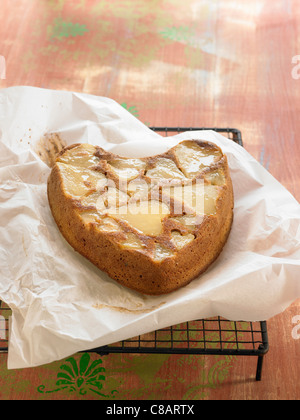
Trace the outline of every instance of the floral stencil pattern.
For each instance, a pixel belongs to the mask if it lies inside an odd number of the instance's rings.
[[[41,393],[47,393],[45,394],[56,392],[63,390],[67,390],[69,392],[79,393],[79,395],[86,395],[88,391],[90,391],[102,397],[110,397],[101,391],[103,387],[103,381],[105,381],[105,368],[101,366],[103,360],[98,359],[90,363],[90,357],[89,353],[84,353],[81,357],[78,363],[76,361],[74,357],[66,358],[65,363],[60,366],[60,370],[57,375],[56,388],[52,390],[46,390],[45,385],[40,385],[37,390]],[[111,398],[116,391],[112,391],[110,396]]]

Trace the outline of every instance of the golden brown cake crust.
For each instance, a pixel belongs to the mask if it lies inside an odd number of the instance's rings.
[[[161,221],[161,233],[150,235],[138,229],[120,216],[100,212],[91,197],[108,197],[109,185],[106,180],[112,180],[117,187],[128,189],[129,181],[120,184],[121,176],[126,159],[112,154],[94,146],[78,144],[66,148],[60,153],[48,179],[48,199],[55,222],[64,237],[74,249],[122,285],[144,294],[157,295],[171,292],[185,285],[202,273],[213,263],[222,250],[227,240],[233,220],[233,190],[226,157],[216,145],[210,143],[189,140],[181,143],[164,154],[155,157],[139,159],[131,162],[130,171],[134,174],[130,181],[142,180],[150,183],[158,172],[157,182],[158,188],[152,192],[157,203],[165,203],[164,188],[175,188],[181,185],[191,189],[197,180],[201,180],[208,192],[213,189],[215,198],[212,209],[201,215],[201,223],[192,226],[182,223],[182,217],[187,215],[174,213],[173,199],[175,194],[168,201],[168,213]],[[210,164],[200,166],[195,174],[190,168],[197,163],[193,156],[193,149],[204,156],[203,161]],[[80,180],[67,187],[68,177],[73,176],[73,172],[68,172],[69,165],[75,168],[74,175]],[[121,191],[124,197],[132,200],[135,196]],[[89,169],[85,178],[81,178],[80,171]],[[74,195],[77,183],[81,187],[80,194]],[[186,166],[187,159],[193,159],[190,167]],[[149,189],[146,195],[142,200],[149,200]],[[172,176],[165,179],[163,175],[168,174],[168,170]],[[195,217],[196,209],[189,217]],[[105,201],[105,212],[109,207]]]

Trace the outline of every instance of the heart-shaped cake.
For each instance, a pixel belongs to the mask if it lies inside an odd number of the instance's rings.
[[[56,160],[48,180],[48,198],[54,219],[63,236],[73,248],[122,285],[145,294],[157,295],[171,292],[187,284],[210,266],[219,255],[229,235],[233,217],[233,190],[226,157],[216,145],[205,141],[185,140],[162,155],[138,159],[121,157],[89,144],[75,144],[62,150]]]

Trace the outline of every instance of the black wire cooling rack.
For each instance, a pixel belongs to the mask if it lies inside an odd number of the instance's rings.
[[[237,143],[241,146],[243,146],[242,137],[241,131],[237,129],[233,128],[221,128],[213,127],[215,128],[197,127],[150,127],[150,129],[164,136],[174,135],[177,134],[190,131],[200,131],[211,130],[219,133],[225,136]]]
[[[257,356],[256,380],[261,381],[263,360],[269,349],[267,326],[267,321],[254,322],[232,321],[219,317],[214,318],[202,319],[186,322],[165,328],[109,345],[87,350],[89,352],[95,352],[101,355],[107,355],[111,353],[159,354],[215,355],[252,356]],[[213,130],[225,136],[229,139],[243,146],[241,131],[233,128],[213,128],[195,127],[191,128],[183,127],[149,127],[155,131],[164,136],[190,131]],[[11,314],[10,308],[0,300],[0,352],[8,352],[9,318]]]

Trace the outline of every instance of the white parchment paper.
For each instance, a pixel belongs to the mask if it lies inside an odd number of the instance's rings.
[[[245,149],[213,131],[186,132],[166,139],[153,132],[113,100],[79,93],[54,91],[28,87],[14,87],[0,91],[0,298],[12,308],[9,343],[8,368],[22,368],[40,365],[64,358],[78,351],[108,344],[188,320],[219,315],[229,319],[249,321],[266,320],[283,311],[300,296],[300,206],[287,190],[274,179]],[[227,154],[233,182],[235,198],[234,222],[229,239],[221,255],[208,271],[185,287],[170,294],[154,297],[142,295],[125,288],[108,277],[71,248],[60,234],[52,217],[47,201],[46,184],[50,169],[40,158],[35,147],[43,136],[50,133],[58,133],[66,144],[81,142],[91,143],[127,157],[143,157],[161,153],[185,139],[202,139],[214,142]]]

